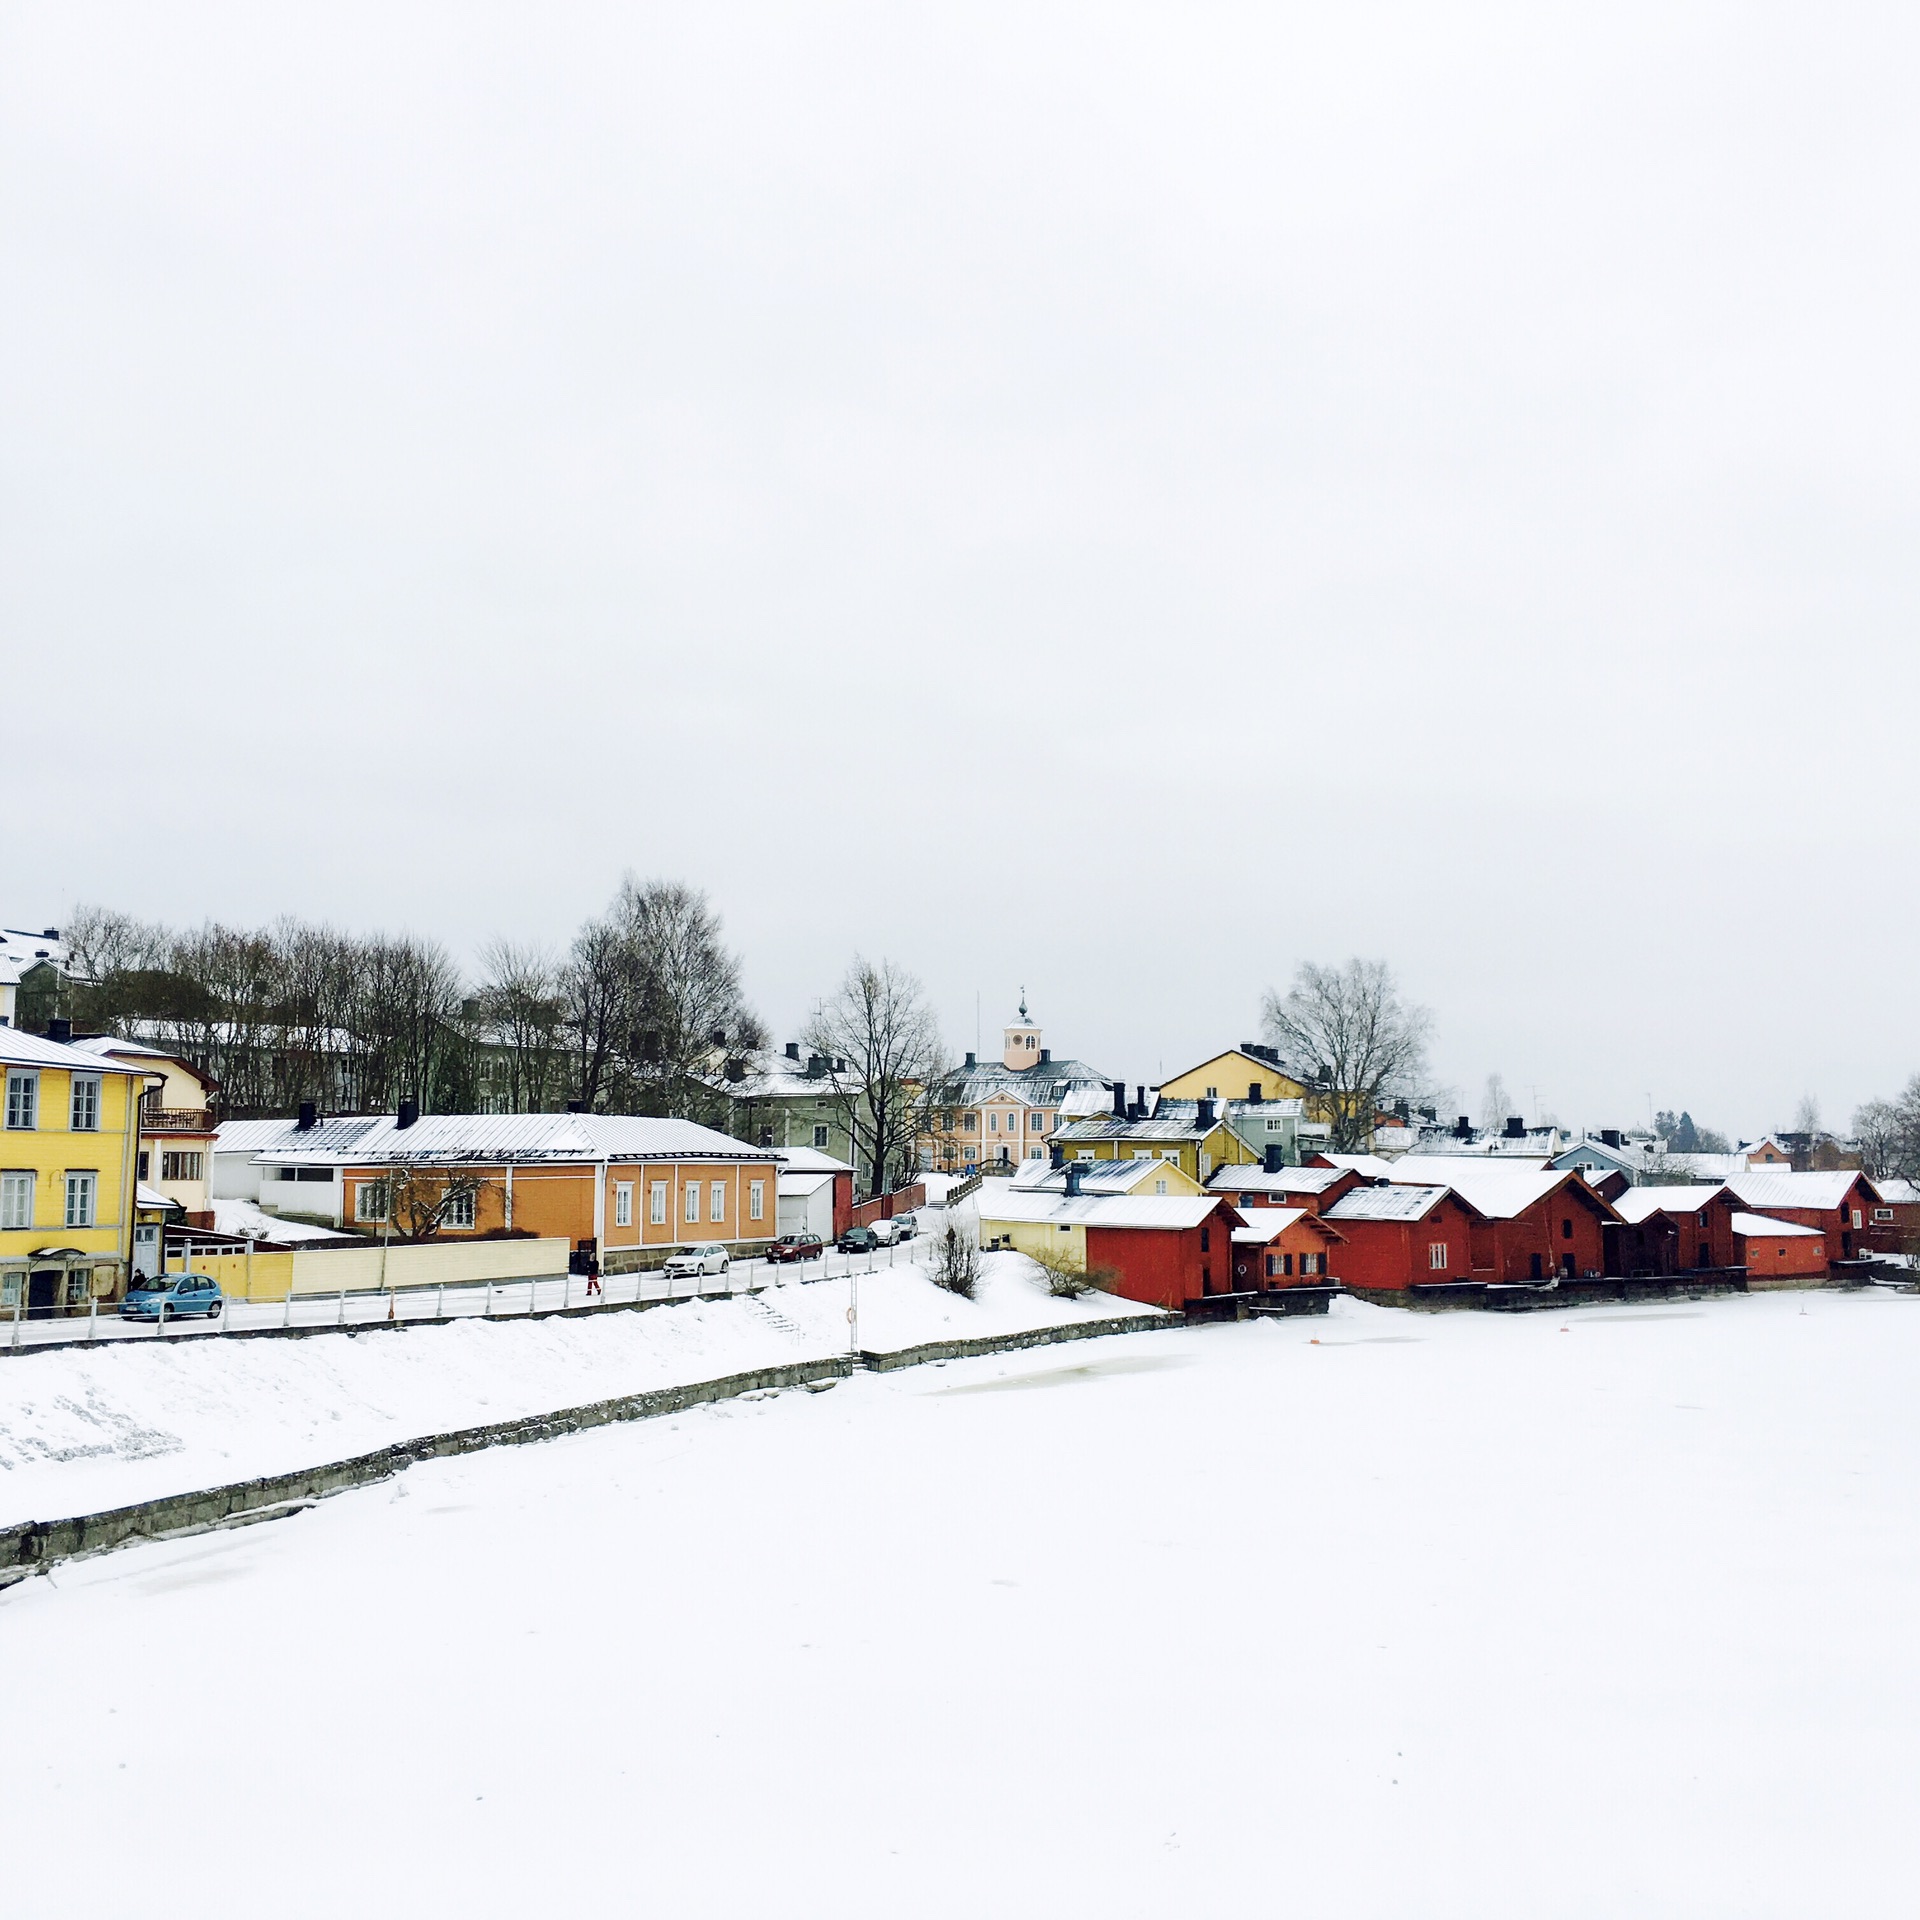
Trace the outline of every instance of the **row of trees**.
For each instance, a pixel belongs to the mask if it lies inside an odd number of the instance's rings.
[[[1854,1115],[1853,1132],[1861,1152],[1863,1169],[1872,1177],[1897,1177],[1920,1181],[1920,1074],[1914,1075],[1896,1100],[1875,1099],[1864,1104]]]
[[[586,922],[564,954],[502,941],[482,954],[479,980],[468,981],[443,945],[411,936],[355,935],[289,918],[259,930],[210,925],[182,932],[99,907],[81,907],[65,929],[76,971],[73,1016],[86,1027],[137,1033],[200,1062],[219,1079],[228,1115],[287,1114],[306,1099],[335,1110],[387,1110],[409,1096],[430,1110],[555,1110],[574,1100],[598,1110],[718,1117],[711,1072],[717,1059],[754,1053],[765,1039],[742,994],[739,967],[703,894],[677,882],[627,880],[605,913]]]

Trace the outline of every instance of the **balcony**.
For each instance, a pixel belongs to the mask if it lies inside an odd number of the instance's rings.
[[[144,1136],[168,1133],[212,1133],[215,1127],[210,1109],[168,1109],[148,1106],[143,1101],[139,1110],[139,1129]]]

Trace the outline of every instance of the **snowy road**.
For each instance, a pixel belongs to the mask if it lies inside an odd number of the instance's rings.
[[[275,1302],[226,1301],[219,1317],[124,1320],[113,1303],[84,1317],[29,1319],[18,1309],[0,1320],[0,1356],[28,1347],[86,1346],[113,1341],[176,1341],[216,1337],[223,1333],[365,1326],[392,1321],[421,1322],[467,1318],[509,1318],[609,1305],[727,1297],[781,1285],[846,1279],[849,1274],[875,1273],[929,1259],[928,1242],[918,1239],[872,1253],[849,1255],[830,1250],[822,1258],[802,1263],[775,1263],[762,1259],[734,1260],[725,1273],[670,1278],[661,1271],[603,1276],[600,1296],[589,1297],[587,1280],[577,1275],[466,1286],[304,1295]]]
[[[1215,1327],[884,1375],[431,1466],[280,1524],[77,1562],[0,1599],[0,1651],[9,1656],[8,1910],[29,1916],[632,1915],[1298,1915],[1436,1920],[1878,1920],[1912,1911],[1910,1810],[1920,1778],[1920,1429],[1912,1414],[1920,1308],[1906,1298],[1818,1293],[1560,1316],[1406,1316],[1342,1301],[1330,1319]],[[149,1844],[120,1813],[162,1809],[191,1782],[197,1830]]]

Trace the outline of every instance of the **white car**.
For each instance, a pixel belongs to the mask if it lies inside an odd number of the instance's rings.
[[[670,1255],[664,1264],[664,1273],[670,1278],[728,1273],[731,1259],[724,1247],[713,1247],[683,1250]]]

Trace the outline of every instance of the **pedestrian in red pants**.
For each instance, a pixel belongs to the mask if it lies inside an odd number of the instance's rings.
[[[590,1257],[586,1267],[587,1281],[587,1297],[603,1296],[600,1281],[600,1270],[597,1258]]]

